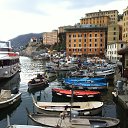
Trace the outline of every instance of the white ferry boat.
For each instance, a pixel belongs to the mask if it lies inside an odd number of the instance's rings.
[[[20,72],[20,66],[19,57],[19,53],[14,52],[11,46],[11,42],[10,41],[4,42],[6,41],[0,41],[0,79],[9,78],[16,74],[19,70]]]

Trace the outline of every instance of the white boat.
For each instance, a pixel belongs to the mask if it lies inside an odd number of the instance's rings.
[[[11,42],[9,40],[8,42],[0,41],[0,79],[9,78],[16,74],[19,70],[20,72],[20,68],[19,55],[18,53],[14,52],[11,46]]]
[[[28,125],[11,125],[6,127],[7,128],[49,128],[47,127],[38,126]]]
[[[19,91],[17,94],[13,94],[12,95],[11,90],[3,90],[2,88],[0,95],[0,109],[3,109],[9,107],[14,104],[21,99],[21,94]]]
[[[45,126],[49,127],[60,128],[119,128],[119,126],[120,120],[116,118],[107,117],[93,116],[79,116],[75,115],[71,117],[65,116],[67,115],[62,116],[52,115],[45,115],[32,113],[28,113],[28,117],[30,118],[32,124],[35,125]]]
[[[80,102],[71,102],[73,103],[65,102],[39,102],[35,101],[34,97],[32,94],[33,103],[35,107],[37,113],[38,111],[38,113],[53,114],[58,115],[65,110],[65,106],[67,109],[67,111],[70,116],[70,109],[71,107],[73,111],[77,111],[79,114],[80,115],[97,115],[101,113],[102,112],[103,102],[98,101],[94,101]]]

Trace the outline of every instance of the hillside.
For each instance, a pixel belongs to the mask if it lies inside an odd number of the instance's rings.
[[[36,37],[37,39],[42,38],[42,34],[44,33],[30,33],[28,34],[20,35],[12,39],[10,39],[12,45],[15,50],[18,51],[21,49],[23,49],[28,43],[32,37]]]

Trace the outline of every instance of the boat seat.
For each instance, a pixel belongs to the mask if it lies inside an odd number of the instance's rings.
[[[72,125],[81,125],[90,126],[91,125],[88,119],[82,119],[84,120],[80,119],[81,120],[77,119],[72,119],[71,122]]]

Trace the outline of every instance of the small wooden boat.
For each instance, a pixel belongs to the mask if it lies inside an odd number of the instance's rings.
[[[97,91],[83,90],[73,90],[73,99],[82,99],[87,101],[89,99],[100,99],[101,93],[102,92]],[[52,91],[52,95],[55,96],[64,97],[62,98],[67,98],[71,99],[72,95],[72,90],[63,89],[59,88],[53,88]]]
[[[21,94],[19,91],[17,94],[13,94],[12,95],[11,90],[3,90],[2,88],[0,95],[0,109],[3,109],[7,107],[11,106],[21,99]]]
[[[75,89],[90,90],[107,90],[108,88],[108,83],[91,83],[77,82],[79,83],[75,82],[73,83],[69,84],[71,83],[63,84],[63,86],[64,84],[66,88],[71,89],[72,89],[72,87]]]
[[[64,81],[64,83],[68,83],[72,84],[77,82],[78,83],[99,83],[97,82],[101,83],[99,82],[103,83],[106,83],[106,78],[102,77],[90,77],[92,78],[87,77],[83,78],[75,77],[76,78],[73,77],[71,78],[66,78],[62,81]]]
[[[33,126],[33,125],[11,125],[6,127],[6,128],[46,128],[46,127],[42,127],[42,126]],[[48,128],[48,127],[47,127]]]
[[[48,86],[48,80],[44,77],[41,75],[37,75],[37,77],[32,79],[28,82],[28,86],[29,90],[37,88],[44,87],[44,88]]]
[[[28,117],[30,118],[32,124],[35,125],[45,126],[49,127],[60,128],[119,128],[119,126],[120,120],[115,118],[108,117],[92,116],[79,116],[81,117],[77,116],[71,117],[67,116],[63,115],[65,116],[49,115],[45,115],[32,113],[28,113]]]
[[[78,115],[97,115],[101,113],[103,105],[103,102],[97,101],[80,102],[75,102],[71,103],[67,102],[41,102],[35,101],[34,97],[32,94],[33,103],[37,112],[40,113],[53,114],[58,115],[62,112],[64,111],[65,107],[68,107],[67,112],[70,113],[70,109],[72,104],[72,110],[76,111],[80,114]]]

